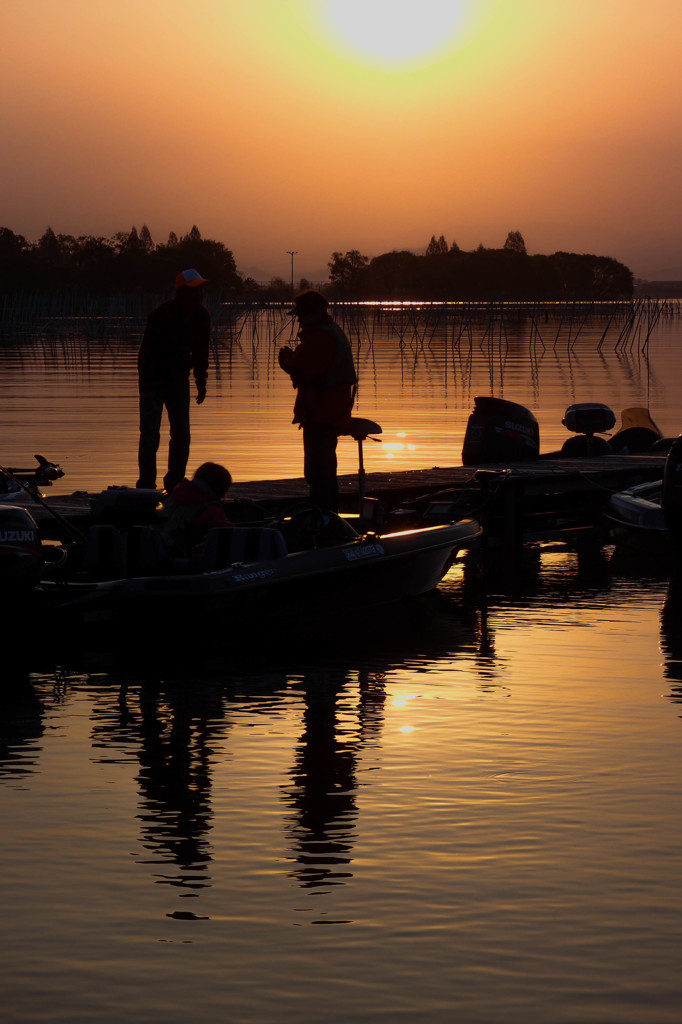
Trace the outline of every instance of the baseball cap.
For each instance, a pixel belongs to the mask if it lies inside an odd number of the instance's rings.
[[[322,308],[326,310],[328,306],[328,301],[322,293],[314,289],[306,289],[295,297],[293,306],[290,310],[290,315],[297,316],[299,313],[304,314],[313,309]]]
[[[208,283],[206,279],[202,277],[196,269],[187,269],[177,275],[175,282],[175,288],[177,289],[183,287],[196,287]]]

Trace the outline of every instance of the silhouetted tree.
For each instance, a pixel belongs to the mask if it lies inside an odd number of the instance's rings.
[[[37,243],[34,255],[34,277],[33,286],[42,289],[61,289],[69,286],[69,271],[71,263],[73,236],[56,235],[51,227],[48,227]]]
[[[424,263],[423,258],[408,250],[395,250],[374,258],[370,261],[367,275],[366,294],[384,298],[392,298],[397,296],[408,297],[418,293],[420,289],[420,270]]]
[[[120,233],[115,236],[117,251],[113,269],[114,279],[119,289],[125,291],[146,291],[148,287],[149,252],[141,239],[134,225],[128,234]]]
[[[454,241],[448,250],[444,236],[433,236],[423,257],[408,250],[395,250],[370,259],[356,250],[333,253],[329,263],[331,292],[350,298],[386,299],[390,298],[488,300],[590,300],[631,298],[634,287],[632,271],[611,257],[559,252],[550,256],[528,255],[520,232],[510,232],[503,249],[488,249],[481,244],[472,252],[461,251]],[[226,296],[243,295],[285,301],[290,298],[290,283],[276,277],[264,288],[238,274],[232,252],[219,242],[203,238],[196,224],[179,239],[175,232],[170,232],[166,245],[155,245],[145,224],[138,235],[136,228],[109,237],[58,235],[49,226],[37,242],[30,242],[6,228],[0,226],[0,291],[67,291],[106,295],[119,292],[169,293],[178,271],[195,266],[210,282],[210,288]],[[301,289],[309,284],[301,278]]]
[[[442,234],[437,240],[433,234],[426,250],[426,256],[436,256],[444,254],[448,252],[447,242]]]
[[[20,288],[28,281],[32,267],[32,255],[28,243],[24,236],[16,234],[8,228],[1,227],[0,232],[0,291],[8,291]]]
[[[504,245],[505,250],[523,254],[527,254],[526,246],[523,237],[519,231],[510,231],[507,236]]]
[[[0,263],[12,261],[13,273],[7,272],[0,283],[0,290],[5,291],[10,287],[50,290],[79,290],[103,294],[115,292],[169,292],[178,272],[189,267],[196,267],[210,281],[210,288],[232,294],[239,288],[240,280],[232,252],[219,242],[202,238],[196,225],[178,241],[178,236],[172,231],[167,245],[155,246],[146,223],[139,233],[134,225],[129,231],[118,232],[110,239],[87,236],[56,235],[50,226],[36,244],[32,244],[7,229],[0,228]]]
[[[285,302],[291,302],[291,281],[286,282],[282,277],[274,276],[270,281],[265,290],[264,297],[272,301]]]
[[[37,253],[40,259],[48,263],[55,262],[60,258],[61,252],[58,240],[52,228],[48,226],[46,230],[39,240],[37,247]]]
[[[622,264],[612,258],[562,252],[558,252],[549,257],[555,268],[561,293],[560,297],[566,299],[595,299],[628,298],[632,295],[634,284],[632,272]]]
[[[358,296],[377,299],[401,298],[453,300],[498,301],[575,298],[591,299],[631,297],[633,288],[632,275],[628,269],[611,258],[561,253],[551,257],[539,255],[530,256],[519,248],[488,249],[481,244],[471,253],[452,248],[444,253],[434,236],[434,243],[422,257],[409,250],[389,252],[373,258],[355,277],[354,284]],[[330,266],[337,267],[344,262],[341,254],[335,253]],[[512,242],[517,246],[520,240],[513,237]]]
[[[140,232],[139,239],[141,245],[146,252],[150,253],[154,250],[154,245],[150,231],[147,225],[143,224]]]
[[[339,252],[334,252],[328,264],[330,283],[333,289],[346,295],[353,295],[357,294],[359,283],[363,277],[363,273],[369,262],[369,258],[363,255],[357,250],[350,250],[343,254]]]
[[[74,285],[83,292],[105,293],[111,289],[112,283],[116,276],[115,264],[116,260],[116,252],[111,241],[101,237],[89,236],[81,236],[75,240],[73,256],[73,275]]]

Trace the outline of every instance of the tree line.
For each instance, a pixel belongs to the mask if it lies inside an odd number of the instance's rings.
[[[204,239],[195,225],[183,237],[171,232],[166,243],[155,245],[147,225],[140,229],[117,233],[111,238],[57,234],[49,227],[37,242],[30,242],[6,228],[0,226],[0,292],[27,290],[42,292],[71,291],[91,294],[144,293],[166,293],[180,270],[195,266],[221,291],[228,293],[239,289],[241,282],[232,252],[220,242]]]
[[[474,251],[462,251],[456,243],[432,236],[422,255],[409,250],[395,250],[370,258],[355,250],[332,253],[328,266],[329,280],[323,284],[331,297],[352,300],[429,300],[472,301],[629,299],[633,293],[633,275],[627,267],[610,257],[560,252],[549,255],[529,255],[520,231],[510,231],[502,248],[487,248],[480,244]],[[69,292],[101,295],[127,293],[166,293],[178,270],[195,265],[224,299],[287,300],[291,295],[291,283],[277,277],[264,284],[239,274],[232,251],[218,241],[203,238],[196,225],[182,237],[172,232],[165,243],[155,244],[146,225],[110,237],[58,235],[49,227],[38,241],[31,242],[7,228],[0,227],[0,292]],[[311,283],[301,278],[297,287],[306,287]]]
[[[410,250],[395,250],[370,259],[356,250],[333,253],[329,265],[330,286],[334,293],[359,299],[417,299],[449,301],[556,301],[628,299],[632,297],[634,284],[632,272],[625,265],[610,257],[558,251],[551,255],[529,255],[520,231],[510,231],[502,248],[487,248],[480,244],[474,251],[462,251],[454,241],[449,246],[443,235],[431,238],[422,256]]]

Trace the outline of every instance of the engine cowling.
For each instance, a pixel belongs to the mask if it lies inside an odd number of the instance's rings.
[[[36,522],[26,509],[16,506],[0,506],[0,588],[7,590],[11,588],[33,588],[38,581],[43,563],[42,545]]]
[[[496,462],[513,462],[537,458],[539,454],[539,427],[535,416],[520,404],[492,397],[475,397],[474,409],[468,420],[462,451],[462,463],[466,466]]]

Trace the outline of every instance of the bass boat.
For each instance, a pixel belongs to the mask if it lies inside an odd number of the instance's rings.
[[[609,499],[603,513],[604,519],[612,539],[617,546],[645,555],[672,557],[678,562],[682,547],[682,435],[672,443],[666,458],[662,478],[642,483],[613,494]]]
[[[209,529],[199,550],[188,558],[168,555],[161,532],[155,524],[133,525],[123,529],[109,522],[90,526],[83,542],[69,542],[66,564],[49,564],[34,592],[38,603],[71,624],[124,622],[147,629],[151,622],[184,622],[197,612],[203,625],[210,621],[236,633],[306,623],[390,604],[435,590],[461,551],[475,547],[482,532],[479,523],[471,519],[389,533],[358,530],[350,520],[303,504],[264,525],[247,524]]]

